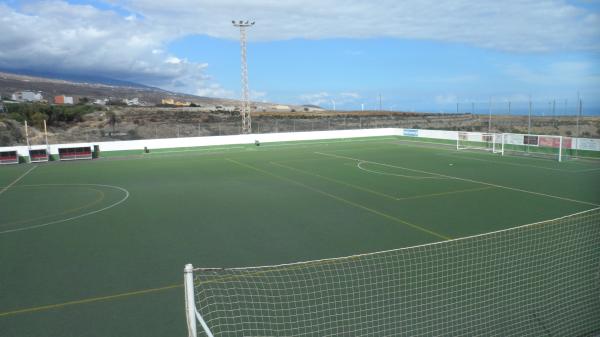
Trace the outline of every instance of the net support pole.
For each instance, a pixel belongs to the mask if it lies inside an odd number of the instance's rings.
[[[50,148],[48,142],[48,135],[46,121],[44,118],[43,122],[44,130],[45,141],[47,150],[47,155],[50,156]]]
[[[28,125],[27,121],[25,119],[24,124],[25,128],[26,142],[28,150],[30,150],[31,149],[29,140]]]
[[[558,161],[561,162],[562,162],[562,158],[563,142],[563,137],[561,136],[559,136],[559,146]]]
[[[460,135],[460,131],[457,131],[456,136],[457,134],[456,138],[457,136],[456,141],[456,149],[459,150]]]
[[[501,143],[502,141],[501,148],[501,156],[504,156],[505,146],[505,138],[506,134],[502,133],[501,136]]]
[[[193,278],[193,268],[192,264],[186,264],[184,270],[184,283],[185,293],[186,315],[188,330],[188,337],[197,337],[195,307],[194,291]]]
[[[197,337],[197,330],[196,319],[199,321],[205,333],[209,337],[214,337],[214,336],[206,323],[196,308],[195,304],[194,291],[193,268],[193,264],[186,264],[184,270],[184,282],[185,294],[186,314],[188,329],[188,337]]]

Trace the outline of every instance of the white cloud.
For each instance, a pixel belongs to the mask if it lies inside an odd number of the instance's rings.
[[[206,97],[224,98],[228,98],[232,99],[238,97],[234,97],[234,92],[221,87],[219,84],[213,84],[203,85],[199,88],[198,88],[194,94],[199,96]]]
[[[360,98],[361,96],[360,94],[353,92],[344,92],[339,95],[343,98],[353,100]]]
[[[456,95],[452,94],[445,94],[441,95],[437,95],[435,98],[435,102],[438,104],[443,105],[451,104],[455,104],[458,102],[458,98]]]
[[[519,81],[538,86],[568,85],[572,87],[598,87],[600,84],[600,72],[594,69],[594,65],[588,62],[584,62],[562,61],[540,66],[536,66],[536,68],[528,67],[521,64],[515,63],[504,67],[505,73]]]
[[[299,99],[301,103],[306,104],[310,104],[320,106],[329,107],[333,108],[333,106],[339,107],[347,105],[352,103],[356,103],[359,98],[363,97],[359,94],[354,92],[346,92],[338,93],[334,94],[322,91],[324,92],[311,93],[300,95]]]
[[[180,64],[185,61],[173,56],[169,56],[171,57],[167,57],[167,60],[166,58],[165,63],[174,64]]]
[[[60,1],[27,2],[17,10],[0,3],[0,68],[73,74],[89,74],[159,86],[166,89],[188,92],[192,92],[211,83],[210,79],[204,74],[207,64],[190,62],[165,52],[165,44],[178,35],[169,27],[160,27],[135,15],[124,17],[110,10],[101,10],[89,5],[75,5]]]
[[[166,51],[170,42],[189,35],[198,34],[222,38],[238,39],[238,32],[231,26],[230,19],[252,19],[258,21],[249,34],[251,39],[266,41],[299,38],[313,39],[382,37],[435,40],[517,52],[568,50],[572,51],[591,50],[600,51],[600,15],[584,6],[579,7],[564,0],[481,0],[386,0],[378,1],[354,0],[234,0],[172,0],[167,3],[156,0],[108,0],[111,10],[99,9],[90,5],[77,5],[58,0],[30,0],[15,8],[0,2],[0,68],[94,74],[158,86],[168,89],[211,96],[235,97],[234,92],[222,87],[205,74],[208,64],[190,61]],[[560,79],[559,74],[570,73],[572,83],[580,83],[579,78],[596,86],[599,78],[581,64],[557,63],[545,70],[531,70],[517,64],[507,68],[507,72],[525,81],[535,82]],[[360,95],[321,93],[302,95],[302,102],[331,105],[331,99],[339,104],[358,102]],[[469,74],[465,77],[449,78],[447,82],[471,82],[478,79]],[[266,94],[254,93],[253,99],[263,99]],[[348,52],[362,54],[361,50]]]
[[[300,101],[304,103],[305,104],[310,104],[319,106],[324,105],[328,105],[332,104],[332,98],[330,94],[326,92],[320,92],[316,93],[312,93],[300,95]]]
[[[264,100],[267,96],[267,92],[261,91],[250,90],[250,99],[256,101]]]
[[[237,38],[237,32],[229,25],[231,19],[251,19],[257,22],[249,37],[258,40],[282,40],[296,38],[320,39],[325,38],[356,38],[385,37],[434,40],[472,44],[481,47],[512,51],[593,50],[600,50],[600,15],[584,6],[579,7],[565,0],[477,0],[385,0],[377,1],[355,0],[288,0],[284,1],[262,0],[172,0],[167,7],[162,0],[123,0],[118,2],[129,10],[139,13],[159,26],[175,26],[183,32],[202,34],[218,37]]]

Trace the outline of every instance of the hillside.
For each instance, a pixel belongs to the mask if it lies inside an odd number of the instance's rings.
[[[139,98],[139,100],[151,104],[159,104],[163,98],[173,98],[179,100],[190,101],[202,105],[224,105],[235,104],[236,100],[210,98],[171,92],[157,88],[143,86],[141,85],[112,85],[99,83],[77,82],[73,81],[0,72],[0,95],[5,98],[10,97],[11,94],[18,91],[41,91],[46,99],[59,95],[73,96],[78,98],[85,97],[92,99],[100,99],[109,98],[119,100],[124,99]]]

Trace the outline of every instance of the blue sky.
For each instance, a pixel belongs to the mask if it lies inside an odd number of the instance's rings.
[[[376,4],[366,1],[314,0],[275,2],[265,0],[247,1],[208,1],[174,0],[167,3],[153,0],[51,1],[0,1],[0,13],[5,19],[0,25],[0,43],[8,52],[0,53],[0,67],[7,69],[53,70],[68,73],[101,75],[204,96],[235,98],[240,97],[240,62],[238,33],[229,21],[234,18],[254,19],[258,24],[249,30],[248,60],[251,93],[255,100],[299,104],[315,104],[332,109],[334,100],[338,109],[378,109],[380,93],[385,110],[453,112],[459,102],[462,109],[475,100],[478,108],[487,110],[489,99],[500,112],[509,100],[518,108],[531,96],[539,113],[544,112],[550,101],[567,102],[570,113],[574,112],[578,93],[583,99],[586,113],[599,113],[600,106],[600,1],[523,0],[519,1],[452,1],[408,0],[401,3],[385,0]]]

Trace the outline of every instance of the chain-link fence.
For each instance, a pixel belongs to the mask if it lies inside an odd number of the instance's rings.
[[[573,107],[559,112],[555,104],[506,103],[481,103],[457,104],[458,113],[446,114],[426,114],[374,111],[368,112],[329,112],[309,114],[256,114],[252,116],[252,133],[271,133],[376,128],[414,128],[425,129],[527,133],[600,138],[600,116],[578,116]],[[48,143],[92,142],[126,140],[235,135],[241,133],[241,120],[239,115],[214,112],[187,112],[183,115],[178,111],[163,111],[147,110],[143,113],[134,109],[117,111],[117,121],[111,124],[104,113],[93,114],[80,123],[49,126]],[[27,143],[24,123],[0,117],[0,146],[24,145]],[[44,144],[45,140],[42,128],[34,124],[28,128],[29,144]]]

